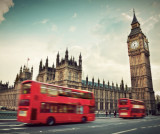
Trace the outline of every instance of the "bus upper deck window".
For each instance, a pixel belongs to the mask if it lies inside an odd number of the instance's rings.
[[[31,83],[24,83],[22,86],[22,94],[30,94],[31,87]]]
[[[20,100],[19,105],[20,106],[29,106],[30,105],[30,101],[27,99],[22,99],[24,100]]]
[[[127,105],[128,101],[129,100],[123,99],[121,100],[120,101],[120,105]]]

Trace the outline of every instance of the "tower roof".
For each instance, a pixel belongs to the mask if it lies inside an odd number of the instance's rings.
[[[131,24],[132,28],[130,33],[129,36],[135,35],[139,33],[142,33],[140,26],[140,24],[137,19],[135,14],[135,10],[133,8],[133,19]],[[135,25],[134,26],[134,24],[135,24]]]
[[[133,8],[133,19],[131,25],[137,23],[139,23],[137,19],[135,14],[135,10]]]

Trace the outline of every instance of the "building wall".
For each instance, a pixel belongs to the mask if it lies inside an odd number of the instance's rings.
[[[99,79],[97,83],[95,82],[93,77],[92,82],[90,81],[88,81],[88,77],[86,77],[86,80],[82,80],[82,90],[86,90],[91,91],[94,93],[96,104],[96,112],[102,112],[109,111],[113,112],[114,110],[118,111],[118,99],[121,98],[132,98],[131,93],[131,89],[127,87],[127,84],[124,89],[123,79],[121,82],[119,88],[118,85],[117,83],[115,87],[113,82],[112,85],[109,85],[109,81],[108,84],[105,84],[105,81],[103,81],[103,84],[101,84]]]

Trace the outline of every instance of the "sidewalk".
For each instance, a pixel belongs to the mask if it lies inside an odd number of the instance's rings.
[[[6,122],[17,121],[17,119],[0,119],[0,122]]]

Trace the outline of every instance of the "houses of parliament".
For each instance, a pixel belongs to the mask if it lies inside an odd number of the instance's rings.
[[[56,65],[52,64],[51,68],[48,64],[49,61],[48,56],[45,62],[41,60],[39,66],[39,72],[37,76],[36,81],[47,83],[74,88],[82,90],[87,90],[93,92],[95,96],[96,107],[96,111],[99,112],[118,110],[118,98],[127,98],[136,99],[144,101],[147,111],[154,114],[156,108],[155,105],[155,99],[153,87],[152,83],[152,79],[150,61],[150,54],[148,41],[147,37],[143,33],[134,11],[133,18],[131,25],[131,30],[127,40],[128,53],[130,66],[131,81],[131,85],[130,89],[127,85],[124,85],[123,78],[119,85],[115,83],[107,81],[107,82],[103,80],[101,83],[99,79],[96,81],[93,77],[89,82],[88,75],[85,80],[82,80],[82,56],[80,53],[78,63],[72,56],[70,59],[68,49],[66,49],[64,58],[60,59],[60,55],[58,52],[56,59]],[[14,84],[15,85],[9,88],[8,83],[4,83],[0,82],[0,106],[4,106],[10,109],[17,109],[19,93],[20,93],[20,86],[21,82],[28,79],[32,80],[33,70],[33,66],[30,70],[28,67],[24,66],[23,68],[21,67],[19,72],[16,77]]]

